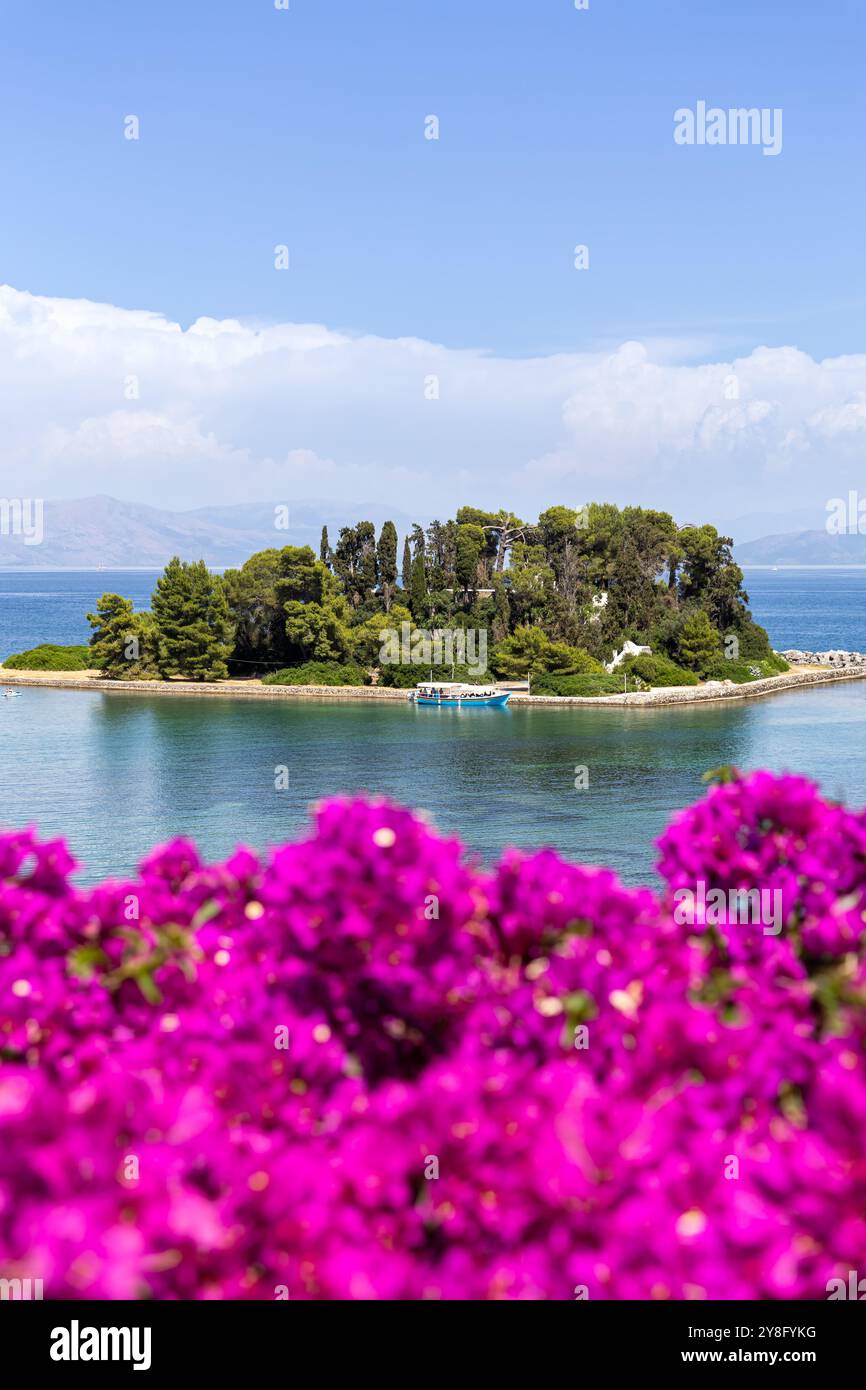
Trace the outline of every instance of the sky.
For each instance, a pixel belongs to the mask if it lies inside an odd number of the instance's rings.
[[[0,101],[0,409],[4,495],[79,496],[97,492],[173,507],[312,496],[400,500],[401,509],[444,512],[463,502],[533,513],[558,500],[576,506],[590,497],[663,506],[684,518],[795,510],[822,523],[827,498],[859,484],[866,425],[864,202],[866,6],[859,0],[700,0],[463,0],[275,0],[2,1],[4,73]],[[677,144],[674,113],[699,104],[778,111],[779,153],[755,144]]]

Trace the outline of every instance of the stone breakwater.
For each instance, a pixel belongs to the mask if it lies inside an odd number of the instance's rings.
[[[103,681],[93,674],[9,672],[0,667],[0,685],[86,690],[109,694],[141,694],[162,697],[191,697],[269,699],[408,701],[407,690],[380,687],[268,686],[248,680],[231,680],[215,683],[180,681]],[[795,670],[741,685],[728,681],[711,681],[699,686],[671,687],[594,697],[532,695],[522,692],[512,693],[512,705],[581,706],[650,706],[691,704],[706,701],[753,698],[801,687],[833,682],[866,678],[865,658],[860,662],[826,664],[825,669]],[[804,653],[802,664],[808,664]]]
[[[866,666],[866,654],[862,653],[843,650],[834,650],[822,652],[809,652],[796,649],[786,650],[781,655],[792,665],[818,665],[829,666],[834,669]]]

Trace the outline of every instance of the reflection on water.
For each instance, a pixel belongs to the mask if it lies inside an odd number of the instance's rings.
[[[0,701],[0,816],[5,827],[36,823],[45,834],[65,834],[86,868],[85,879],[128,870],[151,845],[183,832],[194,837],[209,857],[226,855],[240,840],[261,849],[293,835],[304,822],[311,802],[338,792],[365,790],[428,810],[443,831],[458,834],[477,854],[492,860],[506,845],[553,846],[572,859],[613,865],[629,881],[652,881],[653,842],[674,810],[703,794],[702,772],[724,763],[800,771],[817,778],[828,794],[858,805],[866,801],[866,683],[853,683],[728,704],[650,709],[520,707],[464,711],[418,708],[407,702],[283,702],[107,695],[95,692],[26,689],[18,700]],[[589,789],[575,790],[575,768],[589,768]],[[276,769],[288,767],[288,789],[275,790]]]

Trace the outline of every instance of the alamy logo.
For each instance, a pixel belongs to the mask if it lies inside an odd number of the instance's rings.
[[[55,1327],[51,1333],[50,1358],[57,1361],[133,1361],[133,1370],[148,1370],[151,1365],[151,1329],[135,1327],[80,1327],[78,1320],[72,1320],[70,1327]]]
[[[782,151],[782,123],[783,113],[781,108],[730,108],[708,107],[706,101],[698,100],[695,110],[683,107],[674,112],[674,141],[680,145],[761,145],[764,156],[777,156]]]
[[[698,880],[695,891],[690,888],[681,888],[674,891],[674,920],[680,925],[718,926],[723,925],[761,924],[765,935],[779,935],[782,924],[782,894],[780,889],[731,889],[727,891],[720,888],[707,889],[706,882]]]
[[[43,1300],[43,1281],[40,1277],[36,1279],[26,1278],[0,1278],[0,1301],[6,1300],[19,1301]]]
[[[866,497],[861,496],[853,489],[848,492],[847,498],[831,498],[826,503],[827,518],[826,529],[830,535],[855,534],[866,534]]]
[[[44,499],[16,498],[0,498],[0,536],[22,536],[25,545],[40,545],[44,538]]]
[[[473,676],[487,671],[487,630],[467,628],[428,630],[413,628],[411,623],[404,621],[399,632],[395,629],[382,629],[379,634],[382,643],[379,653],[379,664],[417,665],[427,667],[455,665],[465,666]]]
[[[826,1286],[829,1301],[849,1300],[856,1301],[866,1301],[866,1278],[859,1279],[857,1271],[850,1270],[848,1274],[847,1286],[843,1278],[833,1278],[827,1281]]]

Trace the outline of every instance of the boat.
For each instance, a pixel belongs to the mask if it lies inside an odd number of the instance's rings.
[[[429,681],[418,684],[415,689],[409,693],[409,699],[419,705],[428,705],[453,708],[488,707],[505,707],[510,697],[511,691],[500,691],[495,685],[477,686],[456,682]]]

